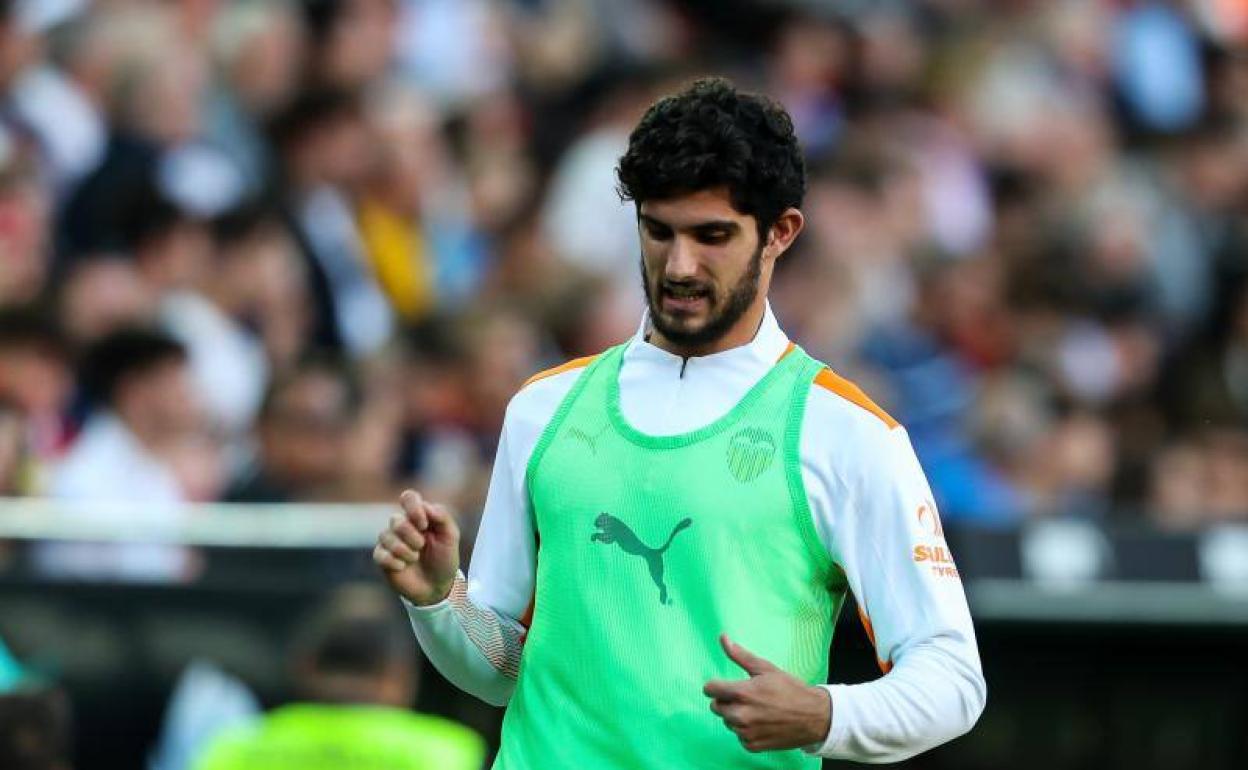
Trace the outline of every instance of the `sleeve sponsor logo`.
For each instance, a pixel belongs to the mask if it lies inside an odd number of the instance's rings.
[[[924,535],[940,541],[942,544],[926,543],[915,545],[912,552],[913,562],[930,565],[933,574],[939,577],[960,578],[950,551],[943,543],[944,539],[943,527],[934,504],[929,500],[918,507],[916,515],[920,528]]]
[[[913,548],[914,557],[914,561],[919,562],[929,561],[935,563],[952,564],[953,560],[951,555],[946,548],[938,546],[918,545]]]
[[[934,504],[929,501],[922,504],[918,507],[916,515],[920,526],[924,532],[929,533],[934,537],[944,539],[943,527]]]

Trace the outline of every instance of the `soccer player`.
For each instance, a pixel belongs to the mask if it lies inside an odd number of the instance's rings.
[[[790,343],[769,309],[767,293],[775,265],[803,229],[804,165],[789,116],[778,105],[715,78],[654,103],[635,128],[618,168],[620,192],[636,204],[648,311],[635,337],[597,356],[576,360],[531,378],[509,405],[469,577],[459,573],[457,525],[445,509],[408,490],[374,550],[374,559],[405,602],[417,639],[440,671],[463,690],[507,709],[495,768],[817,768],[820,756],[876,763],[901,760],[966,732],[980,716],[986,697],[971,619],[931,495],[904,429],[858,389]],[[873,683],[825,685],[834,620],[852,590],[885,674]]]

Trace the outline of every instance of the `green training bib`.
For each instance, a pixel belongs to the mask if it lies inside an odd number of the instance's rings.
[[[696,768],[818,768],[820,760],[796,750],[751,754],[711,710],[701,688],[709,680],[746,678],[717,643],[720,632],[811,685],[825,682],[833,626],[846,592],[816,534],[799,471],[800,430],[808,391],[822,365],[795,347],[726,415],[701,429],[675,436],[648,436],[629,425],[621,410],[618,381],[625,345],[606,351],[584,371],[539,439],[526,474],[538,542],[535,611],[524,648],[517,685],[506,714],[496,770]]]

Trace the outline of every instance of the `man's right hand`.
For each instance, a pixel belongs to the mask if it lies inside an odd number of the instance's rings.
[[[405,490],[400,497],[402,513],[392,514],[388,527],[381,532],[373,552],[373,559],[393,589],[412,603],[419,606],[434,604],[446,598],[449,594],[459,567],[459,529],[452,516],[443,506],[427,502],[414,490]]]

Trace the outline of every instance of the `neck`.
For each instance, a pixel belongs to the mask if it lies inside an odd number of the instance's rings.
[[[698,345],[686,345],[671,340],[664,336],[654,325],[650,323],[648,341],[656,347],[683,358],[699,357],[711,355],[746,345],[753,341],[761,327],[766,310],[766,298],[760,293],[759,297],[724,335],[712,341]]]

